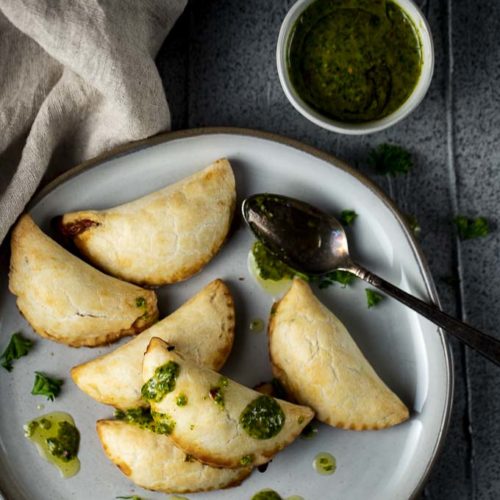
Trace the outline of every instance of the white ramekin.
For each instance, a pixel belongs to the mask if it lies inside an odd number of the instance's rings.
[[[277,66],[280,82],[284,92],[291,104],[304,116],[317,125],[328,130],[344,134],[359,135],[376,132],[387,128],[395,124],[404,118],[417,107],[424,97],[429,87],[432,78],[434,67],[434,51],[432,37],[429,25],[424,16],[412,0],[392,0],[400,6],[412,21],[419,35],[422,53],[422,65],[420,77],[412,93],[404,103],[399,108],[389,115],[381,119],[362,123],[348,123],[328,118],[314,109],[299,96],[291,83],[288,71],[287,56],[293,27],[304,10],[316,0],[298,0],[289,11],[283,21],[278,38],[277,49]]]

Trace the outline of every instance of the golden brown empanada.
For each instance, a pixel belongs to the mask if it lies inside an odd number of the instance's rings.
[[[190,493],[225,488],[238,485],[251,473],[251,467],[243,467],[236,469],[216,468],[205,465],[187,455],[173,444],[167,436],[155,433],[131,424],[115,420],[99,420],[97,424],[97,432],[106,454],[111,461],[116,464],[125,475],[136,484],[147,489],[169,493]]]
[[[401,423],[409,417],[408,409],[377,375],[339,319],[318,300],[304,281],[296,278],[288,292],[273,308],[269,324],[269,349],[274,374],[297,401],[314,409],[317,419],[335,427],[358,430],[386,428]]]
[[[233,301],[229,290],[222,280],[214,280],[174,312],[124,345],[107,354],[73,368],[70,372],[75,383],[90,396],[100,402],[122,408],[130,408],[148,404],[141,399],[142,375],[142,365],[144,354],[152,337],[158,337],[174,345],[188,358],[195,362],[216,370],[223,366],[231,350],[234,337],[235,318]]]
[[[36,332],[44,337],[76,347],[83,346],[91,347],[108,343],[127,335],[133,335],[145,329],[156,321],[158,316],[157,301],[155,293],[106,275],[87,264],[71,254],[42,232],[35,224],[29,215],[23,215],[12,233],[9,284],[10,291],[17,296],[17,306]]]
[[[152,338],[144,357],[143,370],[144,385],[142,391],[143,397],[149,400],[156,425],[160,425],[169,431],[170,439],[186,453],[209,465],[234,468],[244,465],[257,465],[267,462],[279,451],[294,440],[313,417],[311,408],[296,405],[261,394],[237,383],[213,371],[194,364],[168,348],[167,344],[157,338]]]
[[[221,159],[199,172],[176,183],[131,202],[104,211],[81,211],[64,215],[61,222],[61,228],[64,234],[71,236],[79,249],[93,263],[108,273],[126,280],[141,284],[160,285],[177,282],[188,278],[197,272],[214,257],[226,238],[233,215],[236,196],[234,175],[227,159]]]

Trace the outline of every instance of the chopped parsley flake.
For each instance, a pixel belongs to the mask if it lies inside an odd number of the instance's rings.
[[[187,405],[188,399],[186,395],[182,393],[177,396],[176,401],[177,406],[178,406],[182,407]]]
[[[320,289],[326,288],[336,283],[340,283],[343,287],[350,286],[355,280],[357,276],[347,271],[338,270],[319,276],[311,276],[310,279],[313,282],[317,281]]]
[[[145,307],[146,305],[146,299],[143,297],[138,297],[135,302],[136,306],[140,308]]]
[[[375,291],[376,290],[368,289],[369,288],[365,289],[367,300],[367,304],[369,309],[375,306],[381,302],[385,297],[381,294]]]
[[[479,217],[474,219],[463,216],[457,216],[454,220],[456,225],[459,237],[461,240],[465,240],[470,239],[487,236],[490,232],[488,221],[483,217]]]
[[[32,341],[23,337],[20,332],[17,332],[12,335],[8,345],[0,357],[0,363],[3,368],[10,372],[13,368],[12,362],[22,357],[27,355],[33,344]]]
[[[47,399],[52,401],[59,395],[61,388],[63,384],[63,380],[55,379],[51,378],[40,372],[35,372],[35,378],[34,385],[31,392],[32,395],[42,395],[47,396]]]
[[[370,152],[368,157],[368,161],[378,174],[387,174],[393,176],[400,174],[405,174],[409,172],[413,166],[413,162],[410,154],[408,151],[397,145],[387,144],[381,144]]]
[[[251,464],[252,462],[253,464],[254,456],[252,455],[245,455],[240,459],[240,463],[242,466],[246,466]]]
[[[52,423],[46,418],[42,418],[39,422],[40,427],[42,427],[42,429],[47,430],[51,428],[52,427]]]
[[[25,431],[25,436],[27,437],[32,437],[35,431],[39,426],[39,422],[35,420],[32,421],[28,423],[30,424],[25,425],[24,429]]]
[[[358,215],[354,210],[343,210],[341,213],[340,219],[343,225],[346,226],[351,226],[354,222]]]

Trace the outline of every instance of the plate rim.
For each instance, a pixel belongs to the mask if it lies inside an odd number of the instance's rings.
[[[86,171],[99,166],[107,162],[159,144],[181,139],[210,135],[232,135],[250,137],[270,141],[293,148],[322,160],[352,176],[370,190],[382,201],[399,223],[408,242],[416,258],[427,292],[433,303],[440,307],[440,302],[432,275],[425,256],[402,213],[392,199],[373,181],[344,161],[315,147],[287,137],[274,133],[252,129],[236,127],[202,127],[165,132],[148,138],[121,145],[67,170],[50,181],[36,193],[26,206],[24,211],[29,211],[53,190],[68,180]],[[440,337],[446,364],[446,386],[445,409],[440,425],[438,436],[429,461],[410,498],[416,498],[420,493],[425,485],[432,470],[443,449],[451,418],[452,406],[454,391],[454,364],[449,342],[443,330],[438,327],[437,332]],[[0,498],[7,498],[0,490]]]

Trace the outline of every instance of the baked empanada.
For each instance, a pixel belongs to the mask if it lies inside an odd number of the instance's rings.
[[[156,321],[158,316],[157,301],[155,293],[106,275],[87,264],[64,249],[40,230],[29,215],[23,215],[12,233],[9,284],[10,291],[17,296],[17,306],[36,332],[42,336],[74,347],[85,346],[91,347],[108,343],[127,335],[133,335],[145,329]]]
[[[335,427],[358,430],[386,428],[401,423],[409,417],[408,409],[377,375],[339,319],[318,300],[304,281],[296,278],[287,294],[273,307],[269,324],[269,349],[274,374],[297,401],[314,409],[317,419]]]
[[[267,462],[279,451],[294,440],[313,417],[311,408],[296,405],[261,394],[237,383],[215,372],[184,359],[159,338],[152,338],[144,357],[142,396],[150,402],[155,425],[162,426],[176,445],[186,453],[209,465],[233,468],[250,465],[257,465]]]
[[[236,196],[234,175],[227,159],[221,159],[199,172],[176,183],[131,202],[104,211],[83,211],[66,214],[62,217],[61,228],[63,233],[72,237],[77,247],[91,262],[106,272],[122,279],[140,284],[159,285],[177,282],[188,278],[200,270],[218,252],[228,233],[234,210]]]
[[[147,489],[169,493],[190,493],[225,488],[238,485],[251,473],[251,467],[242,467],[238,469],[216,468],[205,465],[187,455],[173,444],[167,436],[155,433],[128,423],[115,420],[99,420],[96,426],[98,434],[105,452],[109,459],[118,466],[123,473],[136,484]]]
[[[229,290],[222,280],[214,280],[174,312],[124,345],[107,354],[73,368],[70,372],[75,383],[90,396],[100,402],[122,408],[130,408],[148,404],[141,399],[142,375],[142,365],[144,354],[152,337],[158,337],[174,345],[188,358],[195,362],[216,370],[223,366],[231,350],[234,337],[235,318],[233,301]]]

